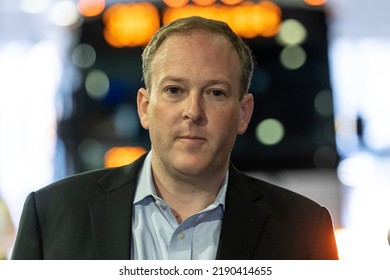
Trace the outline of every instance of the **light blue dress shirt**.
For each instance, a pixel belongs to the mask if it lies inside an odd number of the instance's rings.
[[[140,173],[134,200],[132,223],[132,243],[131,258],[135,260],[148,260],[152,259],[165,260],[206,260],[215,259],[221,228],[225,202],[228,173],[225,177],[218,195],[213,203],[203,210],[191,216],[180,224],[176,220],[171,210],[165,201],[157,196],[152,177],[151,164],[151,153],[149,153],[146,158]]]

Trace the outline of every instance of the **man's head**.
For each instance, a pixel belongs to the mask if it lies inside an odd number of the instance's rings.
[[[237,52],[239,57],[241,66],[240,89],[240,99],[248,92],[253,71],[253,60],[251,51],[241,38],[234,33],[226,23],[219,21],[211,20],[199,17],[191,17],[189,18],[179,19],[161,28],[153,37],[145,49],[142,55],[143,65],[143,76],[147,90],[151,88],[151,84],[153,68],[153,59],[156,52],[160,45],[168,38],[175,35],[184,36],[189,35],[195,32],[204,31],[213,34],[222,36],[229,41]]]
[[[230,30],[225,24],[196,17],[178,21],[160,31],[146,49],[144,54],[145,78],[147,88],[140,88],[137,98],[138,112],[142,126],[149,131],[152,147],[152,160],[153,170],[171,177],[179,175],[188,178],[214,178],[223,175],[227,170],[230,159],[230,154],[237,136],[245,132],[250,121],[253,110],[253,95],[247,92],[252,66],[250,53],[246,46]],[[243,66],[242,57],[246,59],[246,72],[242,71]],[[230,42],[234,40],[236,45]]]

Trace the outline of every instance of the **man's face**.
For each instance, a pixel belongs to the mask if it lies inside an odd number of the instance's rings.
[[[150,90],[140,89],[138,96],[138,109],[142,126],[149,130],[152,146],[152,158],[154,167],[163,169],[167,172],[171,172],[189,176],[202,176],[211,175],[224,170],[228,167],[231,151],[237,135],[245,132],[252,114],[253,106],[253,97],[249,93],[240,101],[239,96],[241,70],[238,55],[228,40],[220,36],[199,32],[185,36],[173,36],[166,39],[158,49],[153,59]]]

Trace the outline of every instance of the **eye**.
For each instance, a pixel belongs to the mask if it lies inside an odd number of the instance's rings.
[[[174,95],[178,94],[182,91],[177,87],[169,87],[165,89],[165,92],[169,94]]]
[[[214,96],[215,97],[221,97],[226,95],[223,91],[219,90],[212,90],[211,92],[210,90],[210,95]]]

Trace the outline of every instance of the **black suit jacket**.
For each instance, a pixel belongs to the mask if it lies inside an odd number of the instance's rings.
[[[30,194],[26,200],[20,222],[17,238],[12,255],[12,259],[126,259],[130,259],[132,207],[139,172],[145,157],[141,158],[132,164],[118,168],[97,170],[69,177]],[[254,178],[246,176],[231,165],[230,168],[225,210],[216,259],[337,259],[338,257],[330,213],[323,207],[303,196]]]

